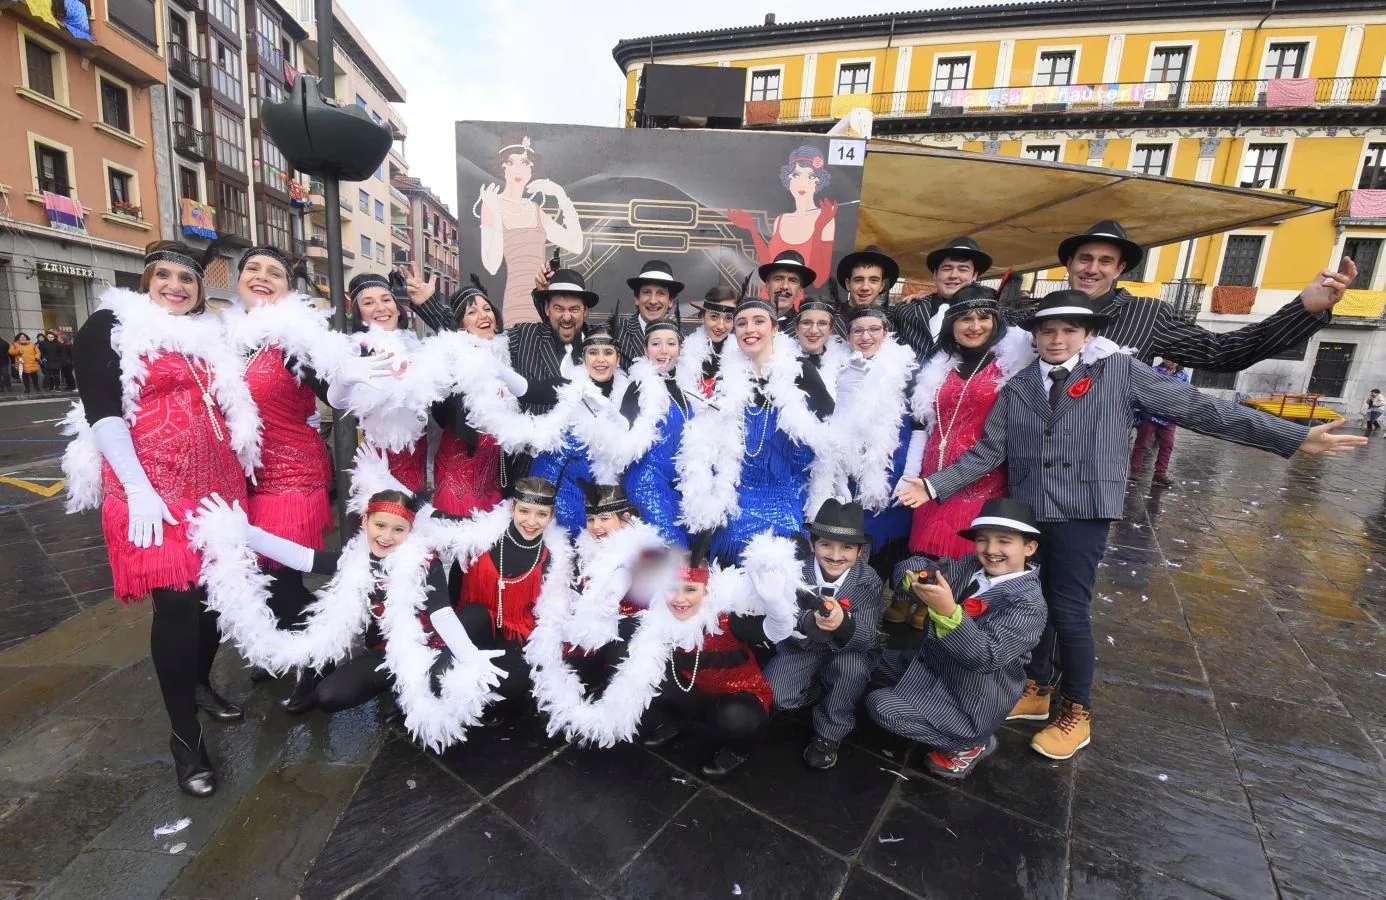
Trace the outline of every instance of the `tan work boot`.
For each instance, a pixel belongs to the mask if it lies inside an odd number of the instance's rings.
[[[1031,742],[1031,748],[1050,759],[1066,760],[1091,742],[1091,710],[1063,697],[1059,713],[1053,722],[1037,734]]]
[[[1027,679],[1024,692],[1011,712],[1007,717],[1007,721],[1016,720],[1030,720],[1043,721],[1049,719],[1053,691],[1052,687],[1040,687],[1033,679]]]
[[[925,630],[928,617],[929,608],[927,604],[920,602],[909,617],[909,626],[916,630]]]
[[[913,604],[912,598],[907,594],[897,594],[883,616],[884,621],[895,624],[901,624],[908,620]]]

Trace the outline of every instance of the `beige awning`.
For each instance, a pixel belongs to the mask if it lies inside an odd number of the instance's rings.
[[[1011,267],[1022,272],[1057,266],[1056,247],[1063,237],[1082,232],[1103,219],[1119,220],[1133,239],[1150,247],[1334,208],[1334,204],[1267,191],[1242,189],[1116,170],[1011,158],[872,139],[865,167],[856,248],[876,244],[897,260],[906,276],[928,279],[924,256],[953,237],[970,233],[995,260],[995,272]]]

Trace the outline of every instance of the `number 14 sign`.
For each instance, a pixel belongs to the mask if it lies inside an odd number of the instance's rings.
[[[866,142],[862,140],[840,139],[832,139],[829,145],[828,161],[829,165],[853,166],[864,166],[866,151]]]

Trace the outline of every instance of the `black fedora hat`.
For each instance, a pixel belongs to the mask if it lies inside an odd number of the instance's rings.
[[[959,531],[958,535],[966,540],[975,540],[978,531],[984,529],[1004,530],[1017,533],[1031,539],[1038,540],[1041,535],[1033,509],[1028,503],[1010,498],[993,498],[986,501],[976,517],[972,521],[970,527]]]
[[[1115,220],[1104,220],[1091,227],[1086,233],[1071,236],[1063,240],[1058,247],[1058,257],[1061,264],[1066,267],[1078,248],[1087,243],[1106,243],[1119,247],[1127,273],[1139,266],[1144,256],[1144,250],[1140,245],[1129,239],[1123,226]]]
[[[990,269],[993,263],[992,257],[983,251],[971,236],[961,236],[948,241],[946,245],[930,252],[926,258],[926,265],[931,272],[935,272],[946,259],[967,259],[973,262],[978,278]]]
[[[542,314],[543,307],[550,298],[557,295],[569,295],[579,297],[588,309],[594,307],[599,299],[597,294],[587,289],[581,273],[573,269],[560,268],[554,272],[547,288],[543,290],[536,289],[531,292]]]
[[[866,544],[872,542],[872,537],[864,532],[864,513],[860,503],[854,502],[843,503],[834,498],[829,498],[823,502],[811,522],[806,524],[806,529],[811,536],[831,540],[854,544]]]
[[[1024,325],[1030,331],[1047,319],[1063,319],[1083,322],[1092,328],[1103,328],[1109,323],[1110,318],[1102,313],[1100,304],[1084,292],[1073,289],[1051,292],[1042,299]]]
[[[817,278],[817,273],[806,265],[802,255],[792,250],[784,250],[779,253],[772,262],[762,265],[758,269],[758,275],[763,282],[768,280],[769,275],[776,269],[786,269],[796,271],[800,274],[802,284],[806,287],[814,283]]]
[[[899,267],[897,262],[875,245],[870,245],[866,249],[847,254],[842,258],[836,269],[836,279],[838,284],[845,288],[853,270],[859,266],[877,266],[882,268],[884,285],[882,289],[883,293],[891,289],[899,278]]]
[[[673,277],[670,265],[662,260],[648,260],[643,264],[640,272],[637,276],[627,279],[627,283],[631,290],[637,293],[644,284],[648,284],[665,287],[669,292],[671,298],[676,298],[684,287],[683,283],[678,281]]]

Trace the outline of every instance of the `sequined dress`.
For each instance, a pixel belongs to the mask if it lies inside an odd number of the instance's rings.
[[[791,537],[803,530],[803,508],[806,501],[810,471],[816,457],[812,448],[794,441],[777,427],[780,412],[772,405],[750,404],[743,413],[745,424],[745,448],[738,494],[739,511],[713,533],[710,548],[711,554],[722,561],[739,561],[741,553],[754,536],[768,530],[779,536]]]
[[[710,634],[705,637],[699,652],[675,651],[673,655],[673,665],[683,686],[693,680],[692,689],[708,695],[721,696],[739,693],[750,693],[757,697],[769,713],[772,701],[772,692],[749,645],[732,633],[729,617],[724,614],[719,619],[720,634]],[[698,666],[695,678],[693,670],[696,660]]]
[[[576,538],[586,527],[585,498],[577,479],[594,480],[591,463],[586,446],[571,433],[565,437],[564,446],[556,451],[547,451],[535,456],[528,471],[528,475],[541,477],[558,486],[556,506],[558,520],[572,538]]]
[[[631,501],[639,511],[641,518],[656,528],[664,539],[677,547],[686,547],[688,543],[688,532],[678,521],[682,499],[679,489],[675,458],[680,446],[685,425],[692,412],[674,400],[671,395],[665,416],[659,426],[659,436],[645,453],[628,467],[622,482]]]

